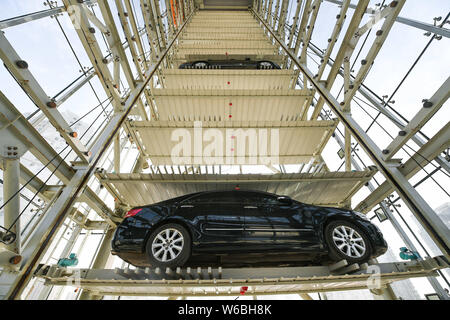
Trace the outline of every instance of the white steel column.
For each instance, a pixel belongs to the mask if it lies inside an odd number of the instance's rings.
[[[10,232],[14,233],[16,237],[15,241],[11,244],[7,245],[8,249],[17,253],[20,253],[21,249],[20,242],[20,221],[19,217],[20,209],[19,183],[20,171],[20,163],[19,158],[4,158],[4,172],[3,181],[4,179],[3,188],[3,200],[9,202],[4,207],[4,225],[6,228],[10,228]]]
[[[102,243],[98,251],[98,253],[93,264],[91,268],[94,269],[100,269],[109,268],[108,263],[111,256],[110,251],[111,253],[111,243],[115,230],[111,228],[105,234],[103,238]],[[87,290],[83,290],[80,296],[79,300],[101,300],[103,296],[93,295]]]
[[[114,169],[115,173],[120,173],[120,156],[121,152],[120,139],[120,130],[119,130],[114,139]]]

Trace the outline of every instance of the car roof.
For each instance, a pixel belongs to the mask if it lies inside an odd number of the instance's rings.
[[[240,189],[231,189],[233,190],[228,189],[214,190],[209,191],[205,191],[189,194],[192,196],[206,194],[220,193],[229,192],[252,193],[256,193],[273,196],[278,196],[277,194],[269,193],[264,191],[248,189],[242,189],[238,188]]]
[[[151,204],[149,206],[153,205],[157,205],[170,204],[170,203],[183,201],[191,198],[195,196],[218,193],[230,192],[249,193],[257,193],[274,197],[278,197],[279,195],[258,190],[244,189],[237,189],[239,190],[234,189],[230,190],[231,189],[221,189],[223,190],[218,190],[202,191],[183,195],[178,197],[172,198]]]

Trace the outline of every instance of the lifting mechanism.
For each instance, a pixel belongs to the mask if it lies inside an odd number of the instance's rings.
[[[3,176],[3,224],[0,230],[0,299],[45,298],[67,286],[83,289],[79,299],[99,299],[103,296],[167,296],[171,297],[259,295],[322,292],[368,289],[378,298],[396,299],[390,284],[400,280],[425,277],[442,300],[450,297],[437,279],[450,264],[450,231],[409,180],[433,161],[449,174],[448,160],[441,154],[450,148],[450,127],[448,122],[433,137],[425,139],[421,129],[445,104],[450,94],[450,83],[448,78],[433,96],[424,100],[422,109],[408,122],[389,107],[390,100],[382,101],[363,83],[394,24],[399,23],[433,33],[433,37],[450,37],[443,25],[431,25],[399,16],[406,0],[386,1],[377,9],[368,8],[369,1],[294,0],[157,0],[63,0],[60,7],[48,2],[48,10],[0,21],[0,30],[35,20],[68,15],[92,67],[83,69],[83,75],[54,97],[49,97],[32,73],[33,67],[21,58],[4,32],[0,32],[0,58],[8,71],[34,103],[40,115],[25,116],[14,105],[12,97],[0,92],[0,142]],[[128,209],[199,191],[229,189],[237,187],[283,194],[310,204],[351,208],[353,196],[366,186],[371,193],[353,208],[366,214],[378,205],[404,242],[403,257],[412,261],[349,265],[345,259],[330,266],[306,266],[238,268],[215,266],[159,269],[126,267],[111,269],[110,243],[115,229]],[[87,86],[94,77],[99,81],[108,98],[101,104],[104,120],[89,140],[75,132],[58,108],[81,88]],[[361,95],[400,130],[387,146],[378,146],[352,114],[352,104]],[[393,191],[398,195],[442,253],[434,257],[421,255],[388,205]],[[268,147],[270,161],[262,163],[250,148],[238,151],[233,135],[238,129],[279,138],[280,145]],[[319,49],[311,41],[321,7],[339,5],[326,50]],[[222,69],[203,63],[202,67],[178,68],[184,62],[233,60],[272,61],[281,69],[239,70]],[[75,268],[83,258],[73,247],[83,231],[87,242],[89,234],[100,231],[102,237],[89,268]],[[201,138],[204,133],[215,133],[226,137],[219,150],[224,156],[209,164],[202,154],[209,144]],[[58,152],[35,128],[44,117],[57,131],[68,147]],[[331,172],[322,155],[329,141],[339,143],[345,170]],[[23,207],[20,200],[28,190],[44,203],[30,223],[22,224]],[[192,157],[172,154],[178,143],[173,138],[174,130],[198,139]],[[31,154],[56,177],[56,183],[40,178],[19,160],[26,153]],[[411,140],[420,147],[409,159],[397,159],[396,154]],[[362,41],[369,48],[359,67],[350,65]],[[242,173],[245,164],[265,166],[269,173]],[[338,101],[331,91],[338,79],[343,82],[344,96]],[[311,52],[320,58],[317,73],[313,73],[308,62]],[[353,144],[359,145],[374,165],[363,164]],[[376,35],[371,43],[361,39],[373,31]],[[290,165],[300,166],[297,172],[289,173],[285,168]],[[378,174],[386,179],[380,184],[373,178]],[[61,241],[65,243],[57,256],[55,249]],[[234,166],[238,172],[226,172],[226,166]],[[133,151],[132,167],[126,163]],[[105,56],[101,37],[108,50]]]

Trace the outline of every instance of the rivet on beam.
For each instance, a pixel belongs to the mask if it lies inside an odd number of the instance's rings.
[[[393,1],[390,3],[390,7],[393,8],[395,8],[397,6],[398,2],[399,1]]]
[[[57,106],[55,102],[56,101],[51,100],[53,101],[50,101],[46,103],[47,107],[52,108],[56,108]]]
[[[431,108],[433,105],[434,104],[430,101],[426,99],[424,100],[423,101],[423,107],[426,108]]]
[[[21,69],[27,69],[28,67],[28,63],[26,61],[22,60],[17,60],[19,61],[15,61],[17,62],[15,63],[18,68]]]
[[[16,265],[19,264],[22,260],[22,256],[20,255],[16,255],[14,256],[9,259],[9,263]]]

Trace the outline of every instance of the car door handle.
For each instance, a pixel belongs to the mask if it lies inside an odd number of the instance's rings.
[[[195,206],[191,205],[183,205],[179,207],[183,208],[192,208]]]
[[[256,206],[244,206],[245,209],[258,209],[258,207]]]

